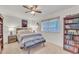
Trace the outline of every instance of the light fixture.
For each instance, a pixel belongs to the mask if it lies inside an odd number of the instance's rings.
[[[13,35],[14,27],[9,27],[10,35]]]
[[[31,11],[31,14],[35,14],[35,11]]]

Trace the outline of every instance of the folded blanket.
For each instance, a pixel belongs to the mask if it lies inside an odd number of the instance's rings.
[[[24,46],[27,48],[32,46],[36,44],[45,42],[45,41],[42,37],[41,39],[37,39],[28,41],[24,43]]]

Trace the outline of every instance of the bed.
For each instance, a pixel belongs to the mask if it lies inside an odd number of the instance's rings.
[[[34,47],[38,46],[38,44],[43,44],[44,47],[45,45],[44,44],[46,41],[42,35],[43,34],[39,33],[32,32],[31,28],[17,28],[16,32],[17,30],[17,39],[19,43],[21,48],[28,49],[29,49],[28,52],[29,53],[30,53],[30,49]]]

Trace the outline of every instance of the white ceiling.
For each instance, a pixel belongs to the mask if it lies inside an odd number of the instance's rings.
[[[7,15],[14,16],[24,19],[29,20],[44,20],[45,19],[52,14],[59,11],[69,8],[73,7],[73,5],[39,5],[38,9],[39,9],[43,12],[41,14],[37,14],[34,16],[29,13],[25,13],[27,10],[28,12],[28,10],[24,8],[20,5],[0,5],[0,13]]]

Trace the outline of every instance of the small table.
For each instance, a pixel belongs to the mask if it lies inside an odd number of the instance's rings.
[[[17,36],[15,35],[10,35],[12,36],[8,36],[8,43],[12,43],[17,41]]]

